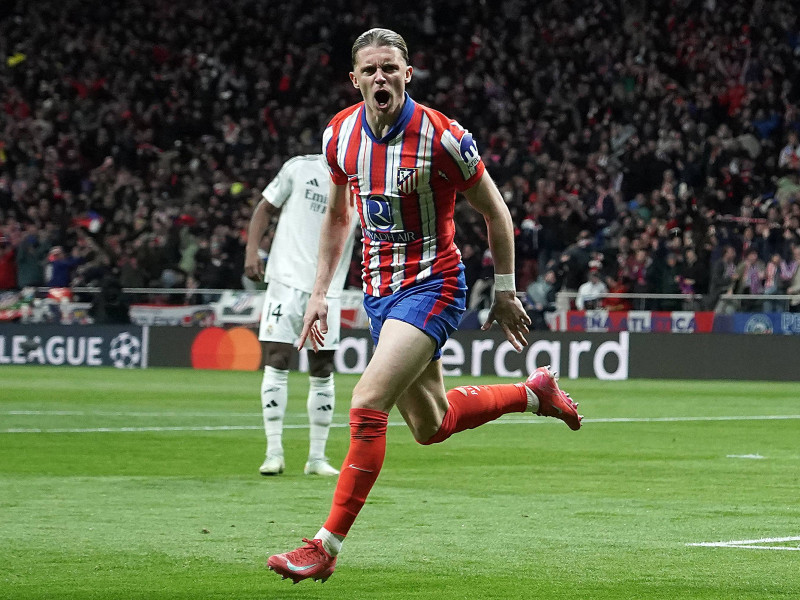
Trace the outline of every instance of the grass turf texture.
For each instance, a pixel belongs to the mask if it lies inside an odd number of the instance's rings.
[[[767,599],[800,597],[800,552],[689,546],[685,543],[800,536],[800,419],[624,421],[620,418],[729,417],[800,414],[797,384],[772,383],[631,381],[627,382],[562,381],[588,418],[583,430],[574,434],[556,420],[507,415],[496,424],[459,434],[435,448],[416,445],[405,427],[390,427],[384,469],[345,546],[335,575],[324,585],[303,582],[295,587],[263,568],[267,555],[297,547],[302,536],[312,536],[327,514],[335,482],[301,474],[307,451],[306,377],[292,373],[285,442],[287,473],[268,479],[256,474],[265,450],[258,395],[261,373],[150,369],[145,371],[3,366],[0,370],[0,598],[255,598],[420,599],[424,598]],[[344,425],[353,376],[337,376],[336,424]],[[347,428],[332,429],[327,453],[338,466],[347,448]],[[475,379],[451,378],[446,383],[453,387]],[[42,429],[42,433],[10,433],[17,429]],[[727,458],[754,453],[764,459]],[[63,431],[108,428],[108,432]]]

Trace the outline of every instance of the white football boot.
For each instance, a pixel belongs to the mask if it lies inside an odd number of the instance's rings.
[[[267,476],[283,473],[285,466],[284,457],[279,455],[271,455],[266,457],[259,469],[260,474]]]
[[[321,458],[323,459],[312,459],[307,462],[304,469],[304,474],[309,475],[336,476],[340,473],[339,471],[330,465],[327,459]]]

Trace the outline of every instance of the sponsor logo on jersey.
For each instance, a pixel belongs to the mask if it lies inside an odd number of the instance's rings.
[[[372,195],[365,200],[364,213],[365,219],[372,228],[378,231],[388,232],[393,228],[394,224],[391,204],[386,197],[379,195]]]
[[[466,132],[461,139],[459,148],[461,157],[465,164],[471,169],[475,168],[480,161],[480,156],[478,150],[477,145],[472,136],[469,132]]]
[[[380,241],[386,241],[394,243],[406,243],[414,241],[417,239],[416,233],[411,231],[391,231],[387,232],[375,231],[367,231],[366,234],[371,240]]]
[[[404,194],[411,194],[416,188],[418,184],[418,168],[399,167],[397,170],[397,185],[400,192]]]

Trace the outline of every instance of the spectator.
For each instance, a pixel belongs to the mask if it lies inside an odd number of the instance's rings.
[[[655,292],[661,294],[668,294],[673,295],[683,293],[681,286],[681,267],[678,263],[677,255],[673,252],[669,252],[658,266],[656,272]],[[661,299],[659,303],[658,309],[666,311],[680,310],[683,301],[677,299]]]
[[[735,280],[736,270],[736,250],[731,246],[726,246],[723,250],[722,257],[713,265],[707,302],[707,309],[712,309],[718,313],[728,314],[734,310],[734,305],[722,296],[732,294]]]
[[[628,311],[633,309],[633,304],[629,299],[616,297],[607,297],[602,300],[601,304],[604,309],[611,311]],[[605,278],[609,293],[618,294],[625,294],[630,293],[630,287],[628,283],[625,279],[618,279],[609,275]]]
[[[679,269],[679,277],[678,282],[680,293],[695,295],[700,294],[705,296],[708,292],[710,270],[706,262],[700,259],[697,252],[694,247],[687,247],[684,252],[684,257]],[[684,304],[684,309],[689,310],[694,310],[696,305],[694,300],[689,300]]]
[[[765,296],[776,295],[782,293],[781,278],[780,279],[781,269],[781,256],[778,254],[773,254],[770,258],[765,267],[764,284],[763,292]],[[783,312],[785,303],[779,300],[772,300],[768,299],[764,301],[762,310],[767,313],[774,312]]]
[[[601,279],[600,269],[599,266],[592,266],[589,271],[589,279],[579,287],[576,299],[576,306],[578,310],[589,310],[599,308],[601,304],[601,298],[609,291],[606,285]]]
[[[0,236],[0,290],[13,290],[18,289],[17,280],[17,266],[15,256],[15,250],[8,239],[4,236]]]
[[[734,281],[732,291],[736,294],[744,294],[759,295],[764,293],[764,281],[765,269],[764,264],[759,257],[758,252],[755,248],[751,247],[745,254],[743,259],[737,267],[733,279]],[[756,309],[760,305],[754,300],[741,301],[740,307],[746,312],[750,312]]]
[[[69,287],[71,283],[72,271],[79,265],[84,263],[85,259],[79,247],[75,246],[68,257],[61,246],[55,246],[49,250],[48,258],[50,275],[47,279],[47,286],[59,288]]]
[[[17,249],[17,257],[18,283],[20,288],[31,287],[39,287],[45,284],[44,266],[50,247],[46,238],[42,238],[39,232],[35,227],[31,227],[25,237],[20,243]]]
[[[778,158],[778,166],[783,169],[796,172],[800,170],[800,143],[798,143],[798,134],[794,131],[790,131],[787,137],[787,144],[782,149]]]
[[[789,301],[789,312],[800,312],[800,268],[797,267],[800,265],[800,245],[795,245],[792,251],[792,260],[790,264],[794,267],[787,268],[784,272],[785,275],[792,275],[786,280],[787,286],[786,293],[792,295],[797,295]]]
[[[549,268],[544,274],[539,276],[536,280],[527,287],[527,299],[530,306],[529,314],[532,322],[531,329],[538,330],[545,330],[549,329],[546,320],[546,314],[555,310],[556,290],[556,284],[557,280],[555,272]]]
[[[89,314],[93,319],[95,324],[127,324],[131,322],[129,314],[129,305],[127,301],[124,297],[122,287],[118,278],[114,275],[109,275],[102,282],[101,290],[96,294],[89,310]]]

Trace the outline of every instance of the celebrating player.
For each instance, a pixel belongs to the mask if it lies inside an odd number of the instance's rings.
[[[285,163],[275,178],[262,192],[263,198],[255,208],[249,225],[244,272],[251,279],[258,281],[264,278],[268,284],[260,323],[259,338],[264,344],[266,363],[261,389],[262,410],[267,441],[266,457],[260,468],[261,475],[276,475],[283,472],[285,464],[282,442],[283,421],[287,404],[288,367],[291,354],[301,334],[305,309],[314,284],[320,231],[328,201],[329,176],[324,157],[319,154],[294,157]],[[334,408],[333,354],[339,343],[340,327],[340,298],[352,254],[353,236],[349,234],[344,242],[344,250],[327,289],[328,325],[323,351],[309,353],[309,389],[307,408],[310,425],[310,447],[304,473],[332,476],[338,475],[325,456],[325,449]],[[279,208],[281,212],[271,246],[265,274],[263,261],[258,253],[259,245],[270,223],[271,217]]]
[[[453,211],[458,190],[485,219],[495,268],[495,296],[484,330],[496,320],[515,349],[522,350],[530,321],[515,293],[512,221],[504,201],[485,169],[470,132],[440,113],[413,101],[404,91],[413,76],[406,45],[400,34],[384,29],[372,29],[359,36],[352,48],[351,82],[362,93],[363,101],[335,115],[325,131],[322,146],[332,178],[329,207],[323,226],[316,280],[306,312],[300,342],[310,338],[315,349],[321,347],[330,325],[326,293],[351,225],[352,207],[346,190],[351,189],[362,227],[364,301],[376,350],[353,392],[350,413],[350,447],[339,476],[329,517],[317,534],[296,550],[270,557],[268,567],[296,582],[308,578],[326,580],[333,572],[342,543],[377,478],[384,460],[388,414],[395,404],[419,444],[440,443],[453,434],[491,421],[506,413],[527,411],[562,419],[574,431],[582,425],[576,404],[558,388],[553,372],[541,366],[523,383],[461,387],[445,392],[440,349],[458,325],[465,308],[466,288],[460,254],[454,243]]]

